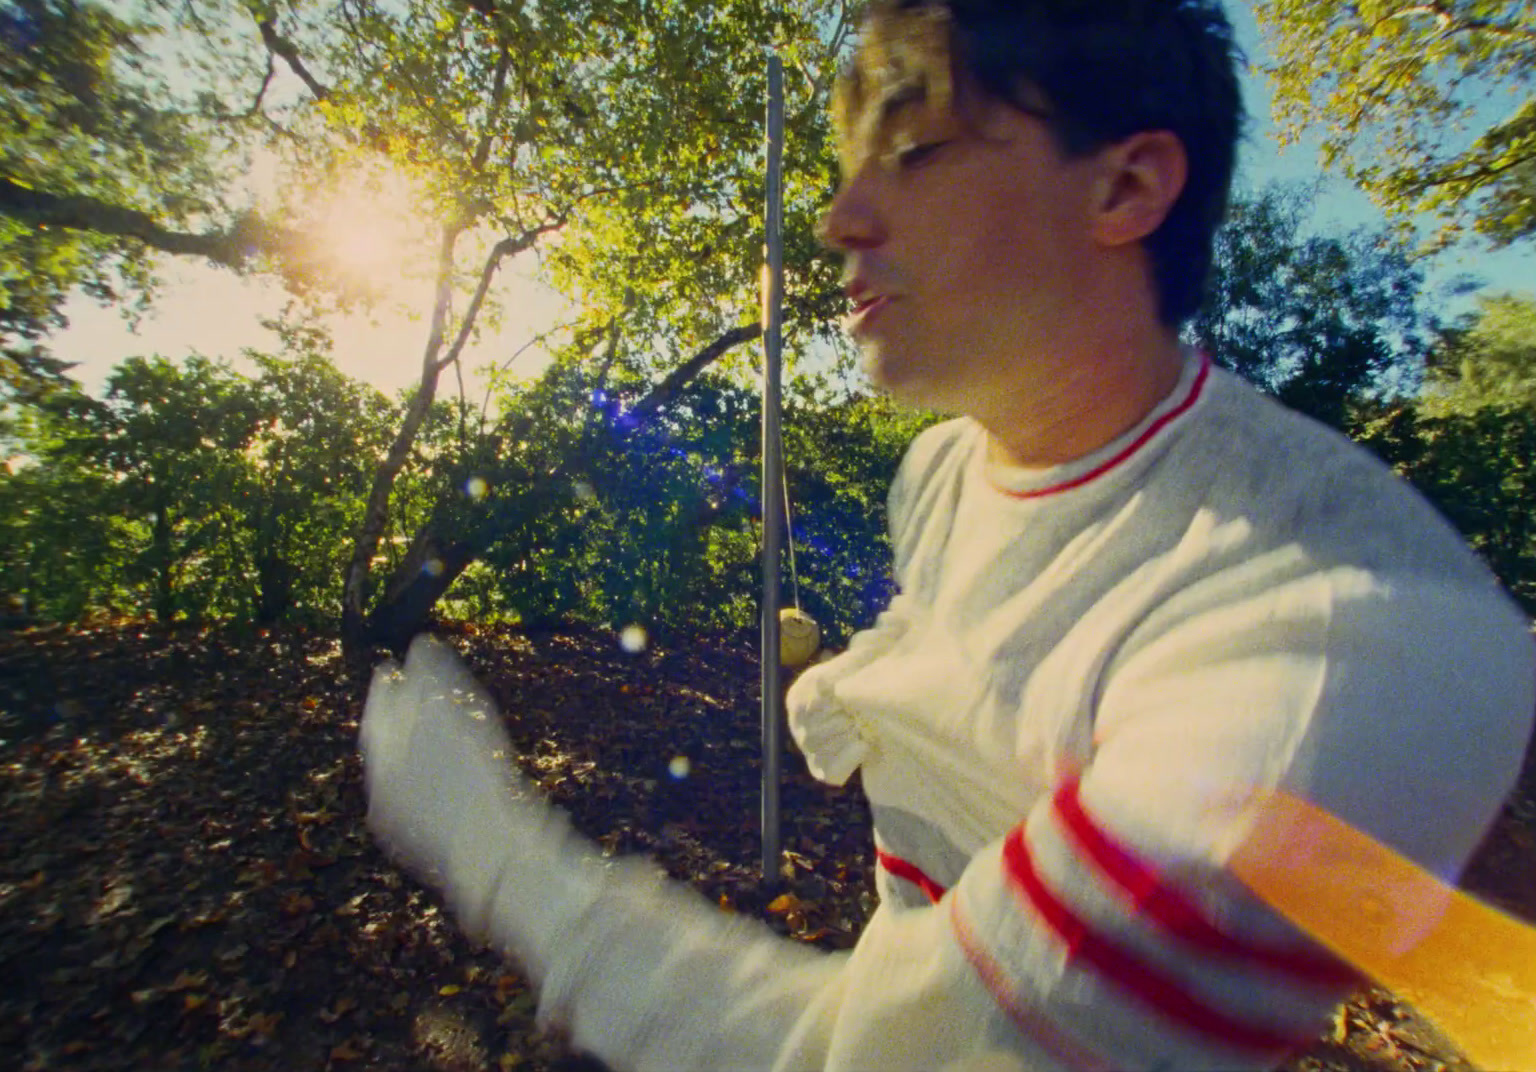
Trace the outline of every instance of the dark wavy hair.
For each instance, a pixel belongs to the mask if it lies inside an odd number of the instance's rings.
[[[1220,0],[874,0],[865,17],[876,20],[930,12],[947,14],[951,63],[958,83],[1042,117],[1065,154],[1080,157],[1140,131],[1167,130],[1179,137],[1188,160],[1187,182],[1161,226],[1144,240],[1150,256],[1162,322],[1175,328],[1194,315],[1201,302],[1211,266],[1214,236],[1226,211],[1244,115],[1237,70],[1242,59]]]

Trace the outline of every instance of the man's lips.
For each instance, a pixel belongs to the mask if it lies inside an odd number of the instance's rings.
[[[893,299],[890,295],[864,293],[853,299],[851,311],[844,321],[845,330],[851,335],[856,337],[868,331],[875,320]]]

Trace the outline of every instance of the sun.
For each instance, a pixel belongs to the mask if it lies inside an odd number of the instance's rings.
[[[366,168],[360,167],[340,174],[308,200],[303,211],[314,269],[323,277],[320,282],[348,297],[370,303],[382,301],[405,301],[418,294],[432,267],[430,224],[420,210],[423,199],[413,183],[390,166],[381,164]]]

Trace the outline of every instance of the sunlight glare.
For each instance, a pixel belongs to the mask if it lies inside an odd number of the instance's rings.
[[[342,174],[304,207],[314,245],[313,254],[320,265],[334,273],[346,295],[368,301],[406,301],[418,294],[432,267],[428,221],[421,213],[422,196],[407,177],[387,165],[374,164]]]

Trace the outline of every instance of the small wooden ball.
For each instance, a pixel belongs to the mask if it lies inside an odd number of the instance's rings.
[[[787,608],[780,612],[780,659],[782,667],[797,669],[809,663],[820,648],[821,633],[816,621],[800,609]]]

